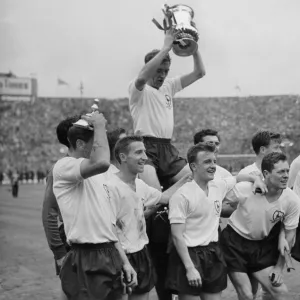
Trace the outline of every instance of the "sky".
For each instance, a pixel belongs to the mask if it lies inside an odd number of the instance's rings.
[[[161,10],[164,3],[171,5],[182,3],[189,5],[194,9],[196,22],[200,38],[198,44],[206,69],[207,75],[177,95],[181,97],[209,97],[290,94],[300,94],[300,20],[299,16],[300,0],[184,0],[179,2],[160,0],[50,0],[0,0],[0,72],[11,71],[18,76],[27,77],[32,76],[38,79],[39,96],[65,96],[80,97],[79,85],[83,83],[83,95],[87,97],[97,97],[116,98],[128,96],[128,84],[136,76],[143,65],[144,55],[152,49],[161,48],[163,44],[164,33],[156,28],[151,20],[154,16],[161,24],[163,17]],[[193,57],[180,57],[173,54],[170,76],[185,74],[193,69]],[[58,78],[68,83],[68,85],[57,85]]]

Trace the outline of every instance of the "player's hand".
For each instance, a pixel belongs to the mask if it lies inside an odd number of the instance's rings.
[[[87,121],[91,126],[96,127],[105,127],[107,121],[103,115],[104,114],[97,112],[99,111],[95,111],[95,112],[89,115],[85,115],[81,116],[81,118]]]
[[[191,267],[186,270],[186,274],[189,285],[193,287],[200,287],[202,284],[202,280],[200,274],[196,268],[195,267]]]
[[[172,27],[168,30],[167,30],[165,35],[164,42],[164,48],[165,48],[169,50],[171,50],[171,48],[172,48],[175,37],[175,31],[174,27]]]
[[[64,260],[66,257],[67,256],[63,256],[63,257],[57,260],[56,261],[58,267],[61,268]]]
[[[287,241],[285,238],[279,238],[278,247],[278,249],[281,255],[283,256],[285,255],[285,251],[289,251],[288,252],[290,251],[288,242]]]
[[[128,288],[132,288],[136,286],[137,286],[138,283],[137,278],[137,274],[133,268],[129,263],[123,265],[123,270],[124,282],[127,287]]]
[[[263,195],[267,193],[268,191],[267,187],[263,180],[258,176],[257,177],[254,182],[253,184],[252,191],[254,194],[257,193],[257,190],[260,190]]]
[[[279,267],[274,267],[272,271],[269,275],[269,280],[270,278],[271,283],[274,287],[278,287],[282,285],[283,283],[283,276],[282,269],[278,268]]]

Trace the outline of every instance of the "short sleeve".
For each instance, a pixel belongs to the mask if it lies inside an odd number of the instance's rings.
[[[172,97],[174,97],[176,93],[177,93],[182,90],[181,80],[180,77],[176,77],[168,79],[167,83],[168,85],[169,90],[170,88],[170,93]]]
[[[84,158],[80,158],[78,159],[70,157],[65,157],[58,161],[55,165],[53,169],[53,177],[54,181],[59,181],[68,182],[72,183],[82,181],[83,179],[80,172],[80,166]]]
[[[297,228],[299,223],[300,211],[300,200],[296,194],[291,191],[294,195],[293,201],[290,201],[288,209],[284,217],[283,223],[285,227],[285,229],[290,230]]]
[[[242,182],[235,184],[233,188],[227,192],[226,196],[226,200],[233,203],[239,202],[241,203],[245,201],[252,193],[252,185],[254,185],[250,182]]]
[[[153,206],[158,204],[162,196],[162,193],[158,190],[146,184],[146,183],[139,179],[137,179],[137,181],[139,184],[139,188],[141,188],[143,192],[144,197],[144,201],[143,203],[145,207],[148,207]]]
[[[130,82],[128,90],[129,94],[129,105],[136,105],[137,103],[143,99],[143,95],[146,87],[141,91],[140,91],[136,88],[135,83],[136,79],[134,79],[134,80]]]
[[[293,190],[297,195],[300,199],[300,171],[299,171],[293,184]]]
[[[186,220],[190,213],[190,207],[188,199],[182,194],[180,193],[175,193],[171,198],[169,202],[169,220],[171,224],[175,224],[178,223],[182,224],[186,223]]]

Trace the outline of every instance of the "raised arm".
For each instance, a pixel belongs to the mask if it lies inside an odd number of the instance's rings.
[[[162,61],[172,48],[173,43],[174,39],[174,29],[172,28],[166,32],[164,43],[162,48],[156,56],[151,59],[148,63],[146,63],[140,72],[135,82],[135,84],[136,88],[140,91],[142,91],[144,87],[148,80],[152,78],[156,73]]]
[[[206,73],[204,65],[199,51],[197,51],[193,56],[194,64],[194,68],[192,72],[188,74],[184,75],[180,77],[182,89],[190,85],[199,79],[205,76]]]
[[[96,112],[89,118],[85,117],[81,117],[90,122],[94,129],[94,137],[92,149],[89,159],[85,159],[81,162],[80,169],[81,176],[85,179],[87,178],[107,171],[110,165],[110,152],[107,137],[105,126],[106,124],[106,120],[102,114]]]

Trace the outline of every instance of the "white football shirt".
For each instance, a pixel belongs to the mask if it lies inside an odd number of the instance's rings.
[[[229,177],[233,176],[232,175],[229,171],[222,167],[218,165],[216,165],[216,170],[215,174],[214,179],[221,179]]]
[[[300,170],[300,154],[298,157],[294,159],[290,166],[289,178],[288,183],[288,187],[293,188],[296,177]]]
[[[174,126],[173,99],[174,95],[182,89],[180,77],[170,79],[166,79],[160,89],[158,90],[146,84],[141,92],[135,87],[135,80],[132,81],[129,86],[129,107],[133,122],[134,133],[137,135],[146,136],[151,136],[161,138],[171,139],[172,137]]]
[[[248,182],[240,182],[234,187],[226,197],[227,199],[233,202],[238,202],[238,206],[229,219],[228,224],[239,234],[245,238],[251,240],[261,240],[268,236],[272,228],[277,222],[282,221],[287,230],[291,230],[297,228],[299,220],[300,210],[300,198],[289,188],[284,189],[277,201],[269,203],[264,195],[258,194],[253,194],[252,189],[252,183]]]
[[[132,253],[137,252],[143,249],[145,245],[149,243],[149,240],[146,231],[146,224],[144,214],[144,209],[149,206],[154,206],[160,201],[162,193],[156,189],[151,187],[140,179],[136,178],[135,182],[136,184],[136,191],[133,191],[132,188],[115,175],[110,178],[110,182],[107,184],[112,210],[116,219],[116,229],[118,238],[123,248],[126,253]]]
[[[90,243],[94,244],[110,242],[115,242],[118,240],[114,232],[114,228],[116,221],[112,213],[109,200],[105,188],[106,180],[102,174],[83,179],[80,172],[80,165],[84,158],[76,159],[72,157],[64,157],[57,162],[53,169],[53,191],[58,203],[64,223],[65,232],[69,243]]]
[[[225,196],[233,187],[236,183],[236,178],[232,176],[225,179],[210,181],[208,185],[208,197],[205,193],[194,180],[185,184],[177,190],[171,198],[169,204],[169,219],[171,224],[185,224],[184,239],[188,247],[205,246],[212,242],[218,242],[218,232],[219,222],[222,206],[222,202]]]
[[[259,176],[263,179],[264,179],[260,168],[258,167],[256,163],[254,163],[252,164],[247,166],[241,170],[240,170],[239,174],[254,175]]]

